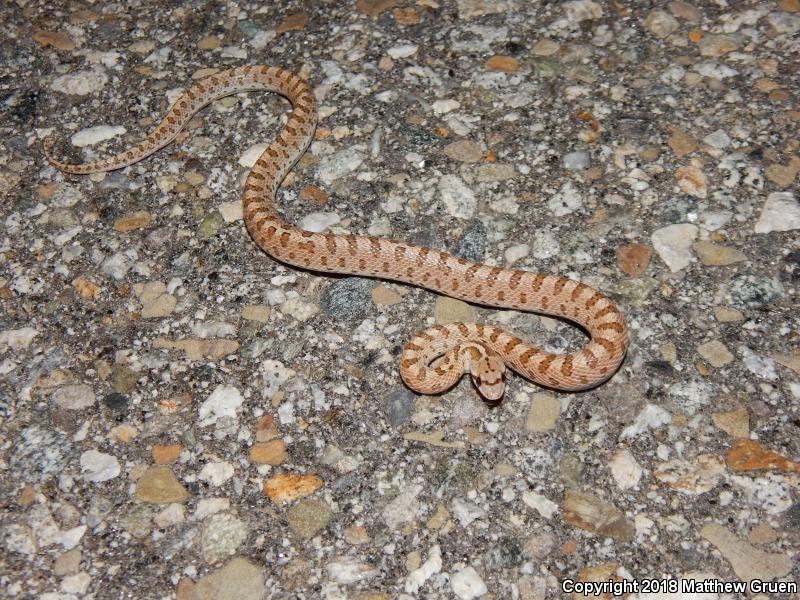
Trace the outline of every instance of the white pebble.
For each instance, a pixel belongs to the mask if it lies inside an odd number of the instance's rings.
[[[470,600],[481,597],[486,594],[488,590],[483,580],[474,568],[467,567],[454,574],[451,578],[451,586],[454,593],[460,600]]]
[[[319,311],[319,307],[314,303],[298,297],[287,299],[280,307],[282,313],[290,315],[300,322],[305,321],[317,314]]]
[[[53,392],[50,399],[60,408],[67,410],[80,410],[94,405],[96,400],[95,393],[89,385],[83,384],[72,384],[60,388]]]
[[[580,193],[571,182],[566,182],[562,187],[559,192],[552,197],[548,202],[548,207],[555,217],[565,216],[577,210],[583,205],[582,197]]]
[[[463,181],[458,175],[444,175],[440,180],[438,188],[446,210],[451,216],[463,219],[467,219],[472,217],[477,207],[477,200],[474,193]]]
[[[214,487],[218,487],[230,479],[234,474],[234,468],[232,464],[224,461],[207,463],[199,473],[198,478],[208,483]]]
[[[236,387],[227,385],[218,385],[208,398],[199,408],[199,416],[200,426],[203,427],[216,423],[219,418],[226,417],[236,417],[236,410],[243,404],[244,399],[239,391]]]
[[[690,249],[698,234],[698,226],[686,223],[669,225],[657,230],[650,236],[654,248],[660,257],[673,273],[686,267],[691,263],[693,255]]]
[[[98,91],[102,89],[108,81],[108,77],[101,68],[97,67],[91,70],[64,75],[55,79],[50,86],[53,90],[66,94],[84,96]]]
[[[628,449],[621,449],[616,452],[609,463],[609,468],[614,479],[617,485],[620,489],[627,489],[636,487],[641,479],[643,472],[641,467]]]
[[[530,248],[528,244],[522,243],[507,248],[505,252],[505,257],[507,265],[510,266],[519,260],[525,257],[529,254]]]
[[[800,229],[800,204],[792,192],[773,192],[768,197],[765,203],[760,217],[755,226],[755,233],[768,233],[774,231],[786,231]]]
[[[439,115],[445,114],[454,110],[460,107],[460,103],[458,101],[451,99],[446,100],[438,100],[433,103],[432,107],[434,114]]]
[[[724,130],[719,129],[703,138],[703,142],[709,146],[720,149],[726,148],[731,144],[731,139]]]
[[[525,491],[522,495],[522,501],[529,507],[537,511],[543,518],[550,519],[556,513],[558,512],[558,505],[541,494],[531,491]]]
[[[118,476],[121,471],[121,467],[116,457],[94,450],[90,450],[82,453],[80,460],[81,470],[84,474],[84,480],[97,483],[109,480]]]
[[[412,56],[417,53],[418,49],[418,45],[402,45],[396,46],[387,49],[387,53],[391,58],[396,60],[402,58],[406,58]]]
[[[258,143],[252,145],[242,154],[238,160],[238,163],[242,166],[248,168],[252,168],[258,159],[263,153],[269,145],[268,143]]]
[[[84,129],[75,134],[71,137],[71,141],[74,146],[81,147],[90,146],[117,136],[125,134],[127,130],[121,126],[97,126]]]

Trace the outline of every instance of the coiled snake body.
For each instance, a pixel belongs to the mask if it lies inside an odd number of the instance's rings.
[[[582,326],[590,336],[589,342],[575,353],[553,354],[540,349],[499,328],[478,323],[456,323],[432,327],[414,336],[404,347],[400,362],[400,374],[409,387],[423,394],[441,393],[455,384],[465,372],[470,372],[480,393],[489,400],[498,400],[504,392],[503,372],[505,364],[525,377],[547,387],[574,391],[592,388],[609,378],[621,363],[627,348],[627,331],[622,314],[606,296],[586,285],[561,276],[506,269],[474,263],[437,250],[376,237],[309,232],[286,223],[277,216],[273,203],[279,185],[313,140],[317,117],[314,95],[306,83],[290,71],[261,65],[237,68],[218,73],[190,88],[171,108],[162,122],[141,143],[112,157],[92,163],[69,164],[53,158],[51,138],[44,141],[45,155],[51,164],[65,173],[82,174],[115,170],[136,163],[170,143],[195,113],[215,99],[242,91],[265,90],[287,96],[293,107],[285,127],[258,159],[246,179],[243,198],[244,218],[248,231],[259,246],[276,259],[289,264],[318,271],[350,274],[405,282],[463,300],[489,306],[531,311],[568,319]]]

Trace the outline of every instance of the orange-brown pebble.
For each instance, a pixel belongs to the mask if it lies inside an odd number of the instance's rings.
[[[162,414],[173,414],[185,407],[188,407],[191,403],[191,396],[188,394],[183,394],[164,399],[158,400],[157,403],[159,410]]]
[[[154,445],[152,449],[152,455],[154,463],[158,465],[165,465],[174,462],[178,457],[182,448],[180,444],[170,444],[168,445]]]
[[[635,243],[621,246],[617,248],[617,254],[618,266],[623,273],[631,277],[635,277],[645,272],[648,266],[652,256],[652,249],[647,245]]]
[[[20,506],[24,507],[28,507],[34,502],[36,495],[36,491],[34,487],[29,483],[25,483],[22,491],[20,494],[18,502]]]
[[[358,545],[368,543],[370,539],[369,535],[365,527],[359,526],[353,526],[347,528],[343,531],[343,535],[346,542],[352,545]]]
[[[251,447],[250,452],[250,458],[251,462],[259,464],[266,464],[275,466],[279,465],[285,461],[287,457],[285,443],[281,440],[276,439],[268,442],[258,443]]]
[[[570,539],[566,541],[562,545],[559,551],[562,556],[567,556],[573,554],[577,549],[577,543],[573,540]]]
[[[290,31],[300,31],[304,29],[308,20],[308,15],[303,11],[286,16],[275,30],[278,34]]]
[[[768,99],[773,102],[782,102],[787,101],[790,97],[789,93],[783,89],[775,89],[768,94]]]
[[[266,442],[276,438],[278,435],[278,431],[272,415],[264,415],[256,422],[256,442]]]
[[[395,291],[385,286],[378,286],[372,290],[372,296],[373,302],[377,305],[395,305],[402,301],[402,297]]]
[[[518,61],[512,57],[504,55],[494,55],[486,61],[485,66],[489,69],[509,73],[513,73],[517,71],[519,67]]]
[[[399,23],[403,25],[411,25],[419,23],[420,20],[419,15],[413,7],[407,8],[398,8],[393,11],[393,18]]]
[[[80,296],[87,299],[97,299],[100,295],[100,288],[89,279],[79,276],[71,283]]]
[[[36,192],[39,197],[43,199],[50,199],[54,194],[57,191],[58,187],[56,184],[47,184],[49,185],[40,186],[36,188]]]
[[[146,227],[151,222],[151,215],[145,211],[136,211],[116,220],[113,226],[114,230],[121,232],[128,232]]]
[[[74,43],[66,34],[58,32],[52,32],[41,29],[35,26],[32,39],[43,46],[50,46],[62,51],[69,52],[75,49],[76,47]]]
[[[192,600],[195,598],[194,594],[195,582],[188,577],[182,577],[178,582],[175,592],[176,596],[176,600]]]
[[[284,473],[272,477],[265,481],[263,488],[266,495],[277,505],[282,505],[292,501],[309,495],[322,487],[323,483],[322,479],[314,475],[299,475],[291,473]]]
[[[312,201],[318,204],[324,204],[327,202],[328,196],[324,190],[316,186],[309,185],[303,188],[300,193],[300,199],[304,201]]]
[[[689,32],[687,36],[689,40],[693,43],[698,43],[702,38],[704,34],[703,30],[698,29],[694,29]]]
[[[394,7],[401,3],[401,0],[357,0],[356,7],[359,11],[373,18],[381,14],[381,13]]]
[[[200,39],[197,44],[197,47],[202,50],[211,50],[216,49],[220,47],[222,42],[219,37],[213,36],[207,36]]]
[[[770,470],[788,472],[800,473],[800,463],[794,462],[775,452],[766,449],[755,441],[748,439],[740,439],[735,442],[726,455],[726,462],[730,470],[738,472]]]

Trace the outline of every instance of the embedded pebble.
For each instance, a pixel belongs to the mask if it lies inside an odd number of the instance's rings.
[[[721,554],[729,561],[733,570],[740,579],[746,582],[754,580],[767,581],[787,575],[792,568],[793,563],[790,557],[784,554],[769,553],[755,548],[748,543],[736,536],[723,526],[715,523],[709,523],[701,529],[700,534],[718,549]]]
[[[359,145],[344,149],[334,154],[322,158],[317,169],[317,176],[325,185],[329,185],[338,179],[346,176],[353,172],[361,166],[365,158],[364,151],[364,146]]]
[[[327,527],[333,517],[333,513],[327,503],[321,500],[309,499],[303,499],[293,507],[287,511],[286,517],[289,525],[294,533],[304,539],[311,539],[321,531]]]
[[[406,578],[404,586],[405,592],[409,594],[416,594],[423,585],[434,575],[442,571],[442,560],[440,545],[436,544],[431,547],[427,560],[411,571]]]
[[[249,455],[252,462],[259,464],[266,464],[275,466],[279,465],[285,461],[287,457],[285,443],[281,440],[273,440],[263,443],[259,443],[251,447]]]
[[[462,219],[468,219],[472,217],[477,207],[477,199],[471,189],[465,184],[461,178],[456,175],[445,175],[440,179],[438,189],[443,203],[447,211],[451,216]]]
[[[477,320],[475,311],[473,307],[465,302],[452,298],[444,296],[439,296],[436,300],[434,311],[435,324],[439,325],[451,323],[466,322],[474,322]]]
[[[258,159],[265,151],[269,144],[267,143],[257,143],[252,145],[239,157],[238,162],[242,167],[251,168],[253,167]]]
[[[642,24],[658,38],[664,38],[678,29],[679,25],[678,21],[670,14],[660,9],[656,9],[649,12]]]
[[[462,498],[455,498],[452,503],[452,514],[459,522],[462,527],[467,527],[474,521],[483,517],[487,514],[485,510],[477,505],[469,501]]]
[[[318,489],[322,487],[323,481],[318,477],[314,475],[299,475],[291,473],[284,473],[272,477],[264,482],[263,489],[269,498],[277,505],[282,505],[311,494]]]
[[[768,196],[758,220],[755,225],[755,233],[769,233],[775,231],[787,231],[800,229],[800,204],[792,192],[773,192]]]
[[[453,592],[459,600],[470,600],[484,596],[489,591],[482,578],[474,568],[470,567],[466,567],[451,575],[450,581]]]
[[[237,410],[243,403],[244,399],[238,389],[232,386],[226,385],[219,385],[200,406],[198,415],[200,427],[204,427],[215,424],[220,418],[227,417],[231,417],[235,419]]]
[[[693,256],[691,251],[692,245],[698,234],[697,226],[686,223],[667,226],[654,231],[651,237],[653,247],[659,256],[673,272],[686,268],[691,263]]]
[[[723,477],[725,470],[724,462],[717,456],[705,454],[701,454],[692,461],[677,459],[670,460],[657,465],[653,473],[655,478],[681,493],[689,495],[697,495],[705,493],[713,489]]]
[[[381,512],[382,518],[390,530],[397,530],[403,525],[415,519],[420,506],[418,497],[422,489],[420,486],[411,486],[401,491],[392,501],[387,504]]]
[[[379,574],[379,570],[372,566],[353,557],[344,556],[327,563],[326,570],[328,575],[332,580],[344,585],[348,585],[370,580]]]
[[[722,149],[726,148],[730,145],[732,140],[724,130],[716,130],[702,139],[704,143],[715,148]]]
[[[160,528],[164,529],[183,523],[185,520],[185,515],[186,509],[183,505],[176,503],[172,503],[154,516],[154,523]]]
[[[583,199],[581,194],[574,186],[571,182],[567,182],[561,187],[560,191],[556,194],[547,202],[547,206],[555,217],[562,217],[572,213],[582,207],[583,203]]]
[[[136,481],[136,498],[143,502],[166,504],[176,502],[180,502],[187,498],[189,494],[180,482],[178,481],[173,472],[169,467],[161,466],[152,466]]]
[[[86,481],[97,483],[116,478],[121,472],[121,467],[116,457],[112,455],[93,450],[89,450],[82,453],[80,458],[81,470],[84,474],[83,476]]]
[[[385,399],[386,411],[386,415],[391,425],[396,428],[409,420],[413,411],[413,405],[415,396],[412,392],[405,388],[396,388],[387,393]]]
[[[62,387],[53,392],[50,399],[58,406],[63,409],[70,410],[81,410],[93,406],[97,400],[94,392],[91,387],[85,384],[75,384]]]
[[[504,254],[507,266],[512,266],[516,262],[526,257],[530,251],[530,246],[524,243],[511,246],[507,248]]]
[[[589,153],[584,151],[578,151],[563,155],[563,163],[565,168],[572,171],[578,171],[588,169],[591,165],[591,159]]]
[[[202,577],[193,588],[191,600],[263,600],[266,590],[264,573],[262,568],[242,558],[238,557],[233,559],[220,569]]]
[[[222,512],[211,515],[204,521],[200,541],[203,560],[208,563],[217,562],[235,554],[248,535],[248,528],[244,521],[229,513]]]
[[[166,286],[163,282],[156,281],[142,284],[134,284],[133,289],[142,304],[141,318],[159,318],[169,315],[174,309],[177,304],[177,299],[175,296],[168,294]]]
[[[476,163],[483,159],[484,151],[480,145],[472,141],[464,139],[451,143],[444,147],[443,152],[451,159],[466,163]]]
[[[77,72],[58,77],[51,83],[50,88],[59,92],[70,95],[84,96],[99,91],[105,86],[108,81],[108,77],[101,68],[95,68],[90,70]]]
[[[763,307],[783,297],[785,293],[785,288],[779,280],[755,274],[743,274],[730,280],[724,287],[723,294],[730,306],[739,309],[755,309]]]
[[[747,409],[742,408],[731,411],[712,413],[711,417],[713,422],[716,427],[724,431],[733,438],[749,438],[750,429],[749,420],[749,415]]]
[[[720,245],[705,241],[699,241],[692,244],[692,249],[697,253],[698,257],[703,264],[707,266],[726,266],[747,260],[747,256],[738,249]]]
[[[607,465],[618,487],[623,490],[637,487],[644,471],[628,448],[616,451]]]
[[[338,320],[355,321],[360,320],[366,317],[369,309],[374,283],[370,280],[358,277],[348,277],[331,283],[323,292],[320,301],[322,312]]]
[[[219,487],[233,477],[235,469],[233,465],[223,460],[218,462],[209,462],[203,467],[198,475],[199,479],[206,482],[213,487]]]
[[[118,126],[97,126],[81,130],[70,138],[71,143],[77,147],[83,147],[90,146],[126,133],[127,131],[124,127]]]
[[[391,58],[397,60],[403,58],[407,58],[416,54],[418,50],[418,46],[414,45],[404,45],[400,46],[395,46],[387,49],[386,52]]]
[[[561,412],[561,403],[554,397],[550,394],[542,392],[534,394],[528,411],[525,423],[525,430],[531,432],[546,432],[554,427]]]
[[[330,212],[313,212],[305,216],[301,221],[299,225],[302,229],[317,233],[321,232],[334,225],[338,224],[341,220],[338,214]]]
[[[529,507],[535,510],[543,517],[547,519],[551,518],[557,513],[559,509],[558,505],[541,494],[529,490],[522,493],[522,501]]]
[[[734,356],[720,340],[713,340],[697,347],[698,354],[716,368],[723,367],[734,360]]]
[[[459,238],[454,254],[462,258],[475,262],[481,262],[485,252],[487,234],[486,229],[482,222],[476,219],[472,221]]]
[[[623,541],[629,541],[633,539],[635,530],[633,522],[627,519],[624,514],[613,505],[603,501],[593,495],[572,490],[567,490],[562,507],[564,520],[578,528]]]

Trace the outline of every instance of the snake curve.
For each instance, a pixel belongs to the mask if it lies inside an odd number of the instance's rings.
[[[170,143],[195,113],[215,99],[243,91],[263,90],[280,94],[290,101],[293,108],[283,129],[257,160],[245,180],[242,209],[247,229],[257,245],[278,261],[310,270],[363,276],[403,282],[429,289],[444,295],[486,306],[515,309],[551,315],[577,323],[589,334],[589,342],[575,352],[563,354],[548,353],[497,327],[476,323],[456,323],[434,326],[414,336],[403,348],[400,360],[400,375],[408,386],[421,394],[438,394],[450,388],[468,371],[481,394],[489,400],[498,400],[504,392],[503,371],[506,365],[526,378],[544,386],[565,391],[578,391],[595,387],[613,375],[626,354],[628,336],[623,316],[610,299],[587,285],[561,276],[494,267],[469,261],[435,249],[414,246],[398,241],[376,237],[309,232],[281,221],[274,208],[275,194],[283,179],[307,149],[315,134],[317,115],[314,95],[303,79],[287,70],[258,65],[225,70],[199,82],[176,101],[159,125],[140,143],[111,157],[91,163],[73,164],[54,159],[52,138],[44,140],[45,157],[56,169],[76,175],[116,170],[142,160]]]

